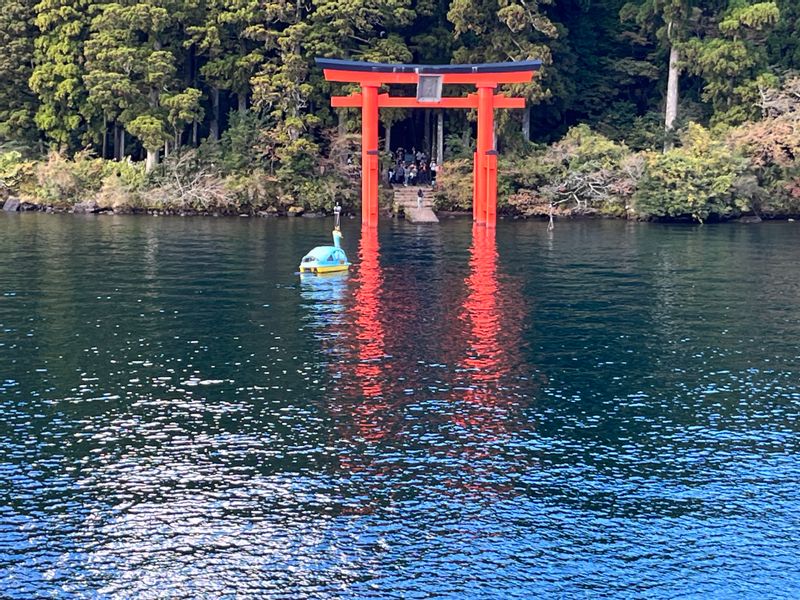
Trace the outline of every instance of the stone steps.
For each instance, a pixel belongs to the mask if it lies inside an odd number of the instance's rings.
[[[417,223],[422,222],[437,222],[439,221],[432,209],[433,203],[433,190],[427,186],[395,186],[393,191],[395,205],[402,208],[407,220]],[[417,197],[419,189],[423,191],[423,198],[420,209],[417,204]]]

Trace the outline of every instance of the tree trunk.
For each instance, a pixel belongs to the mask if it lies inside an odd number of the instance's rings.
[[[677,115],[679,96],[678,84],[679,82],[679,68],[678,64],[680,59],[679,52],[676,46],[673,44],[670,49],[667,91],[665,114],[665,129],[666,137],[664,147],[665,152],[672,147],[671,135],[674,128]]]
[[[188,87],[197,87],[197,57],[196,44],[192,43],[188,49],[188,57],[185,62],[186,66],[186,82]]]
[[[102,151],[101,155],[102,159],[106,159],[107,146],[107,142],[108,124],[107,117],[108,116],[104,115],[103,120],[103,124]]]
[[[443,151],[444,145],[443,136],[444,132],[443,119],[443,111],[439,110],[437,116],[437,163],[440,164],[443,162]]]
[[[385,153],[391,153],[391,135],[392,123],[390,122],[385,124]]]
[[[238,104],[238,111],[240,115],[246,114],[247,110],[247,99],[248,95],[246,91],[244,91],[237,94]]]
[[[424,128],[423,137],[422,150],[427,156],[431,156],[431,138],[430,133],[431,129],[430,116],[430,110],[424,108]]]
[[[212,111],[209,136],[212,140],[217,141],[219,138],[219,89],[213,86],[211,89]]]
[[[169,142],[167,141],[165,141],[164,146],[164,157],[166,160],[169,156]]]
[[[125,156],[125,134],[124,127],[120,127],[120,160],[124,160]]]
[[[346,135],[346,128],[345,109],[340,109],[336,111],[337,117],[337,132],[340,137]]]
[[[146,172],[150,173],[159,162],[159,152],[158,148],[154,149],[147,148],[146,161]],[[149,91],[149,104],[152,110],[158,109],[160,102],[160,90],[156,87],[151,87]],[[153,41],[153,47],[155,51],[160,51],[162,47],[162,43],[156,37]],[[166,145],[165,146],[165,150],[167,150]]]
[[[115,160],[120,160],[120,154],[119,131],[119,125],[115,121],[113,129],[113,155]]]
[[[523,111],[522,130],[523,136],[526,141],[530,142],[531,138],[530,131],[530,108],[526,106]]]
[[[147,149],[146,164],[146,172],[149,173],[158,165],[159,153],[158,149],[155,150]]]
[[[195,44],[192,44],[189,49],[189,58],[188,62],[189,74],[189,81],[191,82],[191,86],[196,88],[199,87],[197,80],[197,61],[196,48]],[[191,141],[192,146],[196,148],[198,145],[198,123],[196,119],[192,120]]]

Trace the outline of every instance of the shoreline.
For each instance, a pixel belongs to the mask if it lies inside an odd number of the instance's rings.
[[[274,206],[265,209],[205,211],[189,209],[153,209],[122,207],[103,207],[94,202],[79,202],[70,207],[34,203],[9,196],[0,207],[0,211],[8,213],[27,213],[125,216],[238,218],[289,219],[300,218],[313,219],[330,217],[333,213],[297,211],[290,207],[282,212]],[[599,220],[613,220],[639,222],[682,224],[703,224],[687,218],[671,218],[647,219],[629,218],[599,213],[594,211],[568,213],[560,211],[553,215],[556,221]],[[783,214],[777,215],[764,213],[760,215],[742,215],[737,218],[710,220],[705,223],[742,223],[751,224],[770,221],[796,222],[800,219],[800,215]],[[547,221],[550,217],[546,214],[531,214],[527,215],[503,213],[498,214],[498,220],[507,221]],[[441,220],[471,218],[472,212],[468,210],[440,210],[435,212]],[[385,207],[381,212],[387,219],[405,220]],[[359,213],[355,212],[346,212],[343,216],[349,219],[356,219]]]

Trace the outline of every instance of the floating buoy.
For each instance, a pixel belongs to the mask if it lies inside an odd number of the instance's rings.
[[[335,219],[335,225],[332,232],[333,242],[333,246],[319,246],[314,248],[302,258],[299,268],[300,273],[308,273],[321,274],[345,271],[349,269],[350,264],[347,259],[346,255],[340,244],[342,237],[340,229],[340,219],[341,207],[337,204],[334,209]]]

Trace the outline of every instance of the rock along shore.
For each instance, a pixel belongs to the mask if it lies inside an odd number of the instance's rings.
[[[71,206],[59,206],[35,203],[21,200],[16,197],[10,197],[2,204],[2,210],[6,212],[38,212],[60,214],[95,214],[169,216],[250,217],[272,218],[277,217],[304,217],[309,218],[326,217],[327,213],[317,212],[306,212],[302,207],[290,206],[282,210],[275,207],[258,208],[246,207],[239,207],[229,210],[162,209],[149,209],[130,207],[110,207],[102,206],[93,201],[79,202]]]

